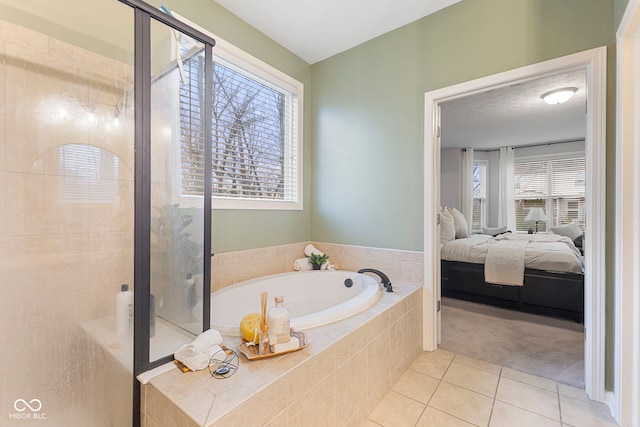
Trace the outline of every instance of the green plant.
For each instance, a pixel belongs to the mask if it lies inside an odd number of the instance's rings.
[[[202,269],[202,244],[191,240],[191,233],[187,230],[194,218],[196,208],[181,208],[176,204],[168,204],[154,208],[158,215],[152,218],[151,225],[151,230],[153,234],[153,246],[155,250],[166,253],[171,258],[170,265],[163,266],[176,275],[175,280],[183,279],[188,274],[199,274]]]
[[[309,260],[311,264],[315,265],[320,266],[325,263],[326,263],[329,257],[327,254],[319,254],[313,253],[309,256]]]

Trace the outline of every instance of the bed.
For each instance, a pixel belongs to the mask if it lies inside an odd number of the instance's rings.
[[[458,238],[441,244],[441,288],[443,296],[488,304],[527,312],[570,319],[580,322],[584,321],[584,267],[582,254],[571,239],[551,233],[543,233],[531,235],[506,233],[496,236],[481,234],[473,234],[465,238]]]

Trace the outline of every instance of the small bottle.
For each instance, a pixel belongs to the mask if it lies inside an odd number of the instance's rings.
[[[270,340],[269,336],[268,327],[266,326],[260,331],[259,336],[259,344],[258,353],[260,356],[269,354],[271,353]]]
[[[116,294],[115,305],[116,329],[116,333],[119,335],[127,334],[132,329],[133,319],[133,294],[129,289],[128,283],[121,285],[121,292]]]
[[[275,306],[270,308],[267,313],[267,320],[270,337],[270,344],[272,345],[280,343],[285,343],[289,341],[291,337],[290,334],[290,313],[287,308],[283,306],[284,298],[281,294],[275,297]]]

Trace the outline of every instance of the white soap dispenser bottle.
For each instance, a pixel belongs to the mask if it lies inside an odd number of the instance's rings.
[[[132,330],[133,318],[133,292],[129,290],[128,284],[122,284],[120,293],[116,294],[115,305],[116,331],[118,335],[126,334]]]

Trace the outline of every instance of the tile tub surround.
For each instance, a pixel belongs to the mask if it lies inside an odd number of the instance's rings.
[[[235,375],[226,379],[213,379],[207,370],[184,374],[176,368],[155,377],[142,387],[141,415],[146,425],[217,426],[262,425],[359,425],[367,416],[422,351],[422,287],[418,284],[398,282],[393,285],[397,291],[391,294],[383,293],[379,302],[368,310],[339,322],[305,331],[310,345],[301,351],[263,360],[249,361],[240,354],[239,368]],[[224,343],[233,348],[238,338],[228,337]]]
[[[293,264],[295,260],[304,256],[304,248],[310,243],[330,256],[329,261],[338,264],[342,270],[356,271],[361,268],[368,267],[381,270],[394,282],[423,283],[424,273],[424,257],[422,252],[367,247],[318,242],[304,242],[299,243],[216,254],[212,259],[212,276],[211,291],[213,292],[229,285],[253,278],[274,274],[294,271]]]

